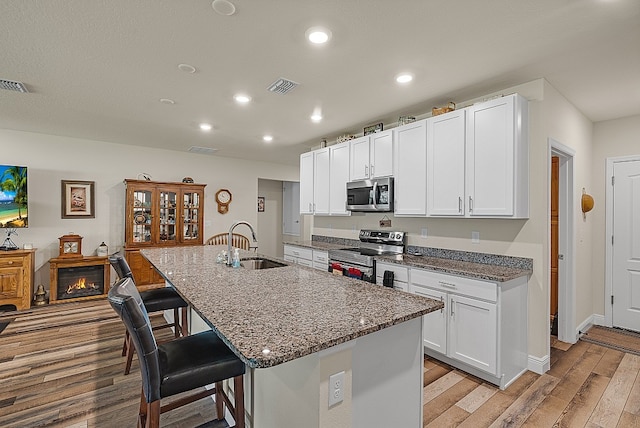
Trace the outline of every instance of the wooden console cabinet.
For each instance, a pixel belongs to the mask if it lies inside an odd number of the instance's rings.
[[[164,284],[164,280],[140,253],[140,249],[170,246],[195,245],[203,245],[204,189],[206,185],[202,184],[166,182],[126,179],[125,226],[125,256],[134,276],[137,286],[143,288],[157,284]]]
[[[0,251],[0,305],[14,305],[17,310],[22,310],[29,309],[31,304],[33,292],[34,280],[34,263],[35,249],[27,250]]]

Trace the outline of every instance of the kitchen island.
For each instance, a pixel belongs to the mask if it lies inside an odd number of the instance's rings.
[[[249,370],[245,380],[246,425],[253,428],[320,427],[422,426],[422,315],[442,308],[442,302],[295,265],[259,270],[232,268],[215,262],[217,254],[227,247],[204,246],[146,249],[141,252],[163,276],[192,305],[192,309],[212,328],[247,365]],[[329,406],[329,376],[343,372],[344,382],[339,388],[344,397],[342,402]],[[242,251],[242,258],[257,257],[255,253]]]

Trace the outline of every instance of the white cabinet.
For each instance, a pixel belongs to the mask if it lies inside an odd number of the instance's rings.
[[[394,278],[393,289],[409,292],[408,278],[409,274],[408,275],[409,268],[397,264],[380,262],[376,261],[375,270],[376,268],[376,284],[383,286],[384,271],[392,271],[394,274]]]
[[[330,164],[330,159],[329,148],[323,148],[311,152],[305,153],[300,156],[300,214],[329,214]]]
[[[427,146],[426,119],[394,128],[395,154],[395,216],[426,216],[426,164],[427,160],[426,155]]]
[[[288,262],[297,264],[308,267],[312,267],[319,270],[328,271],[328,252],[324,250],[317,250],[306,247],[302,247],[294,245],[286,244],[284,246],[284,260]]]
[[[350,147],[349,141],[330,146],[329,151],[330,158],[329,197],[329,213],[332,215],[349,215],[351,212],[346,210],[346,185],[350,177],[349,173]]]
[[[423,340],[425,353],[433,357],[495,384],[504,389],[527,369],[527,277],[522,277],[502,283],[498,283],[444,274],[412,267],[409,273],[409,286],[410,292],[446,302],[444,309],[424,316]]]
[[[350,171],[351,181],[380,177],[393,176],[393,131],[384,131],[351,140]]]
[[[525,218],[529,216],[528,118],[528,105],[527,100],[516,94],[470,106],[467,113],[466,158],[466,210],[467,216]]]
[[[427,215],[432,216],[465,216],[464,206],[465,192],[465,144],[466,110],[459,110],[427,119]]]

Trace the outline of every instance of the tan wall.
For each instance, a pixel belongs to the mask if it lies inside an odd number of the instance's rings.
[[[283,236],[282,232],[283,208],[283,198],[282,181],[258,179],[258,197],[265,197],[265,211],[257,213],[257,223],[260,234],[258,245],[259,247],[258,251],[263,254],[283,258]]]
[[[93,255],[99,243],[105,240],[111,253],[121,248],[124,242],[124,178],[136,178],[140,172],[148,173],[157,181],[181,181],[183,177],[190,176],[198,183],[205,183],[205,238],[220,232],[226,232],[236,220],[246,220],[256,226],[258,177],[279,180],[298,180],[299,166],[291,166],[155,149],[49,135],[0,129],[0,148],[3,164],[27,165],[29,176],[29,228],[18,232],[13,241],[20,246],[28,242],[38,249],[36,256],[36,286],[41,283],[46,287],[49,281],[48,260],[58,254],[58,237],[73,231],[83,236],[83,255]],[[63,179],[95,181],[96,203],[96,219],[61,219],[61,183]],[[228,188],[234,197],[226,215],[218,213],[214,195],[219,188]]]
[[[594,129],[594,147],[591,172],[593,177],[591,188],[586,190],[594,197],[594,208],[587,216],[587,221],[591,224],[594,231],[593,238],[592,263],[590,271],[593,291],[593,304],[592,313],[604,315],[605,298],[604,294],[605,274],[605,251],[609,241],[605,234],[605,197],[609,182],[605,175],[606,159],[610,157],[633,156],[640,156],[640,115],[596,123]]]

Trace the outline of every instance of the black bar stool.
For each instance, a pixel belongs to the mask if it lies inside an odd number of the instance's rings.
[[[185,300],[181,297],[173,287],[163,287],[144,291],[139,293],[144,304],[146,311],[150,313],[158,312],[173,309],[174,319],[173,323],[165,323],[154,327],[154,330],[166,328],[174,328],[174,337],[187,336],[188,332],[187,309],[188,305]],[[109,256],[109,261],[120,279],[128,277],[135,280],[129,265],[124,257],[117,254]],[[129,374],[135,349],[132,345],[128,331],[125,333],[125,340],[123,346],[122,355],[127,357],[124,375]]]
[[[121,318],[138,353],[142,378],[142,389],[138,423],[139,427],[158,428],[161,414],[205,397],[215,394],[217,419],[223,419],[225,403],[235,421],[235,427],[244,428],[245,422],[243,376],[246,370],[244,363],[235,355],[212,330],[180,338],[158,345],[155,340],[149,318],[144,304],[132,278],[126,277],[117,282],[108,293],[108,301]],[[234,383],[234,404],[225,393],[222,386],[222,381],[233,378]],[[183,396],[165,405],[161,405],[161,399],[197,389],[187,396]],[[215,388],[208,390],[199,388],[215,383]]]

